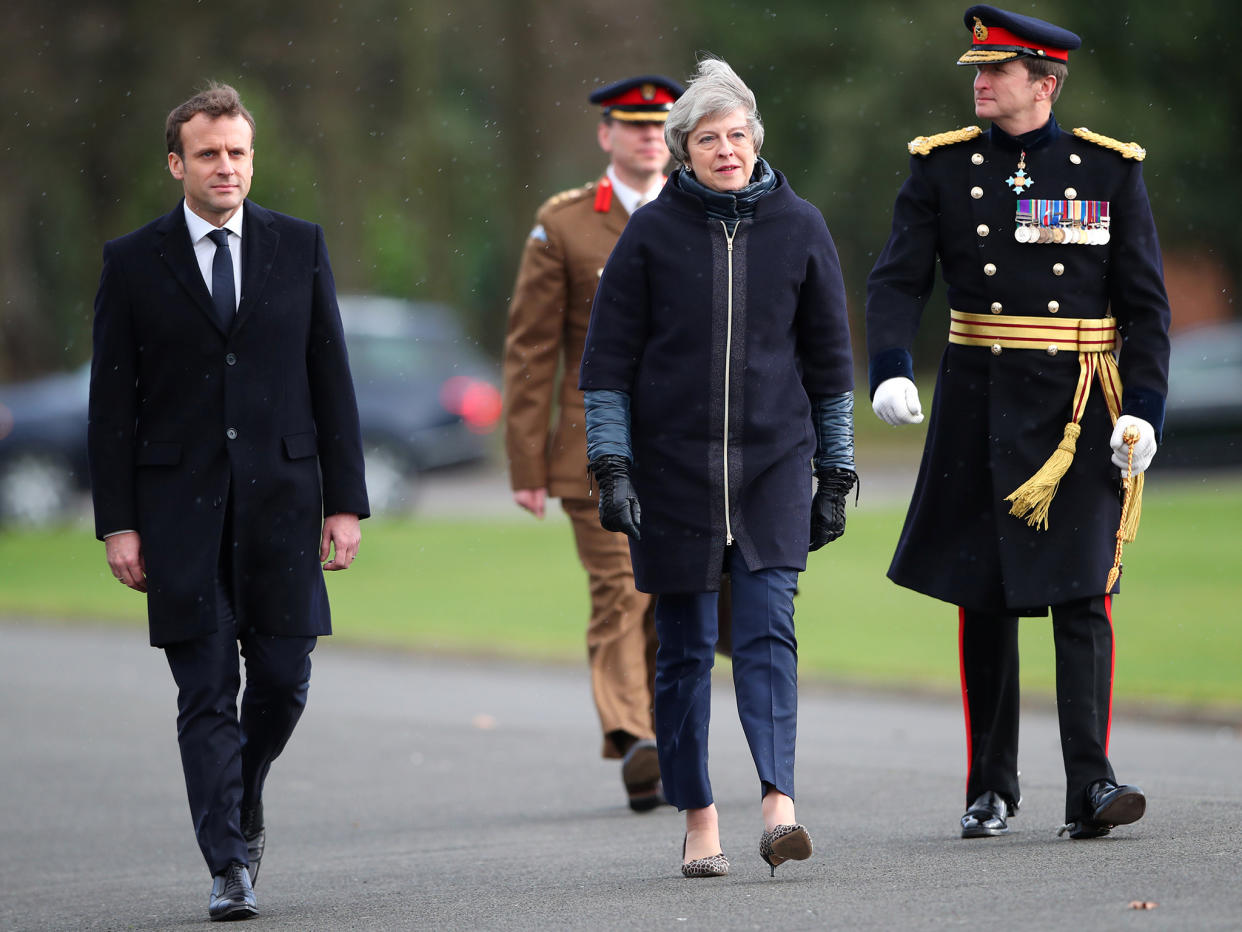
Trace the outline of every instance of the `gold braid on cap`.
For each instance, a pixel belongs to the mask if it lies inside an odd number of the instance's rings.
[[[1103,147],[1117,152],[1125,158],[1141,161],[1146,157],[1146,150],[1136,142],[1124,143],[1111,137],[1096,133],[1084,127],[1073,128],[1073,135]]]
[[[941,146],[955,144],[973,139],[981,134],[982,130],[977,126],[972,125],[957,130],[945,132],[929,136],[919,136],[907,143],[910,154],[926,156],[935,148]]]

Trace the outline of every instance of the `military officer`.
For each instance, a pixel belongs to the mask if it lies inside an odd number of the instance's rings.
[[[990,128],[971,127],[911,141],[910,174],[896,198],[891,236],[869,277],[866,316],[873,409],[889,425],[917,423],[923,418],[910,349],[940,258],[950,311],[935,318],[948,331],[916,488],[888,575],[898,584],[958,605],[968,764],[963,838],[1004,835],[1021,799],[1018,777],[1018,617],[1051,615],[1056,656],[1058,713],[1067,783],[1065,827],[1071,838],[1095,838],[1143,816],[1147,801],[1138,786],[1118,785],[1108,757],[1113,667],[1112,606],[1107,584],[1121,516],[1120,469],[1141,476],[1155,452],[1163,420],[1167,383],[1169,311],[1156,232],[1141,171],[1144,149],[1082,129],[1063,129],[1051,113],[1080,37],[1047,22],[976,4],[963,17],[974,41],[957,63],[975,66],[974,111]],[[1122,440],[1128,427],[1138,442]]]
[[[604,175],[594,182],[556,195],[541,206],[525,247],[510,306],[504,360],[506,450],[514,501],[541,519],[549,496],[559,498],[573,529],[580,561],[588,575],[591,603],[587,642],[594,699],[603,732],[603,757],[622,760],[622,776],[631,809],[645,812],[663,803],[652,720],[655,640],[652,597],[635,590],[627,537],[601,529],[595,501],[589,495],[583,400],[576,381],[598,278],[631,213],[659,194],[669,156],[662,129],[670,107],[684,90],[678,83],[659,75],[633,77],[597,89],[588,99],[602,108],[596,139],[610,160]]]

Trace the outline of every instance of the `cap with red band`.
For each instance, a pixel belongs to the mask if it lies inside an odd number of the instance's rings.
[[[958,65],[997,64],[1026,56],[1068,63],[1068,51],[1079,49],[1082,40],[1074,33],[1045,21],[995,8],[988,5],[974,5],[964,13],[964,24],[972,32],[973,44],[958,60]]]
[[[668,78],[657,75],[646,75],[622,80],[600,88],[590,95],[590,102],[602,106],[604,116],[628,122],[664,122],[672,105],[685,90],[680,84]]]

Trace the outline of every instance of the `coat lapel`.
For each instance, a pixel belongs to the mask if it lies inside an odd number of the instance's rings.
[[[243,261],[241,298],[234,330],[239,330],[258,307],[277,252],[280,237],[275,227],[271,212],[247,200],[244,204],[244,214],[242,244]]]
[[[210,294],[204,281],[189,236],[182,205],[180,202],[173,211],[163,217],[157,227],[159,239],[155,248],[174,276],[192,298],[199,309],[218,330],[222,329],[216,315]]]

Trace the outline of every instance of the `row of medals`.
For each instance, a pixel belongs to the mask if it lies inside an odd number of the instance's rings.
[[[1110,239],[1109,229],[1102,226],[1085,227],[1081,226],[1058,227],[1046,227],[1028,223],[1016,225],[1014,233],[1015,240],[1020,243],[1031,244],[1106,245]]]

